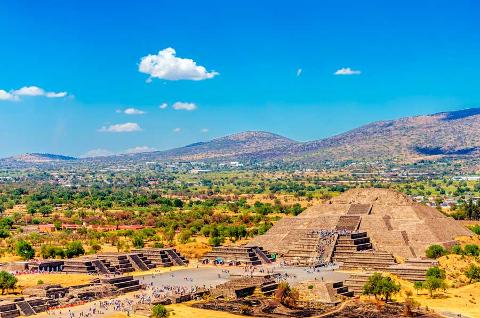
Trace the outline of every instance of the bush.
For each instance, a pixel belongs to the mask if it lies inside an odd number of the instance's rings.
[[[475,226],[471,226],[470,229],[473,232],[478,235],[480,235],[480,225],[473,225]]]
[[[132,239],[132,243],[135,248],[143,248],[145,245],[144,241],[142,236],[138,235],[134,235]]]
[[[429,258],[435,259],[440,257],[444,255],[446,252],[446,251],[441,245],[437,245],[436,244],[429,246],[426,251],[426,256]]]
[[[443,279],[445,279],[446,275],[444,270],[439,268],[440,267],[435,266],[428,269],[426,273],[426,277],[433,277]]]
[[[454,245],[451,250],[452,253],[455,254],[459,255],[463,255],[464,252],[461,246],[459,245]]]
[[[162,304],[158,304],[154,306],[153,305],[151,317],[154,318],[165,318],[169,316],[169,313],[165,306],[161,305]]]
[[[31,244],[24,240],[21,240],[16,243],[16,249],[15,247],[16,253],[17,255],[21,257],[25,260],[29,260],[33,258],[35,255],[35,251],[31,245]]]
[[[480,254],[480,249],[478,245],[472,244],[470,245],[465,245],[464,250],[465,254],[468,255],[475,256],[479,256]]]
[[[44,281],[42,280],[38,280],[37,283],[37,285],[43,285],[44,283]]]
[[[85,254],[85,251],[81,242],[77,241],[72,241],[74,242],[71,242],[66,245],[65,254],[67,258],[71,258]]]
[[[164,243],[162,242],[155,242],[154,244],[154,248],[164,248]]]
[[[43,245],[41,248],[40,252],[40,256],[45,259],[52,258],[64,258],[65,256],[65,251],[60,247],[58,247],[50,245]]]
[[[465,273],[466,277],[469,278],[470,282],[475,281],[480,281],[480,266],[477,266],[473,264],[471,264],[468,268]]]
[[[209,244],[213,246],[220,246],[223,242],[223,238],[216,236],[215,237],[211,237],[209,240]]]

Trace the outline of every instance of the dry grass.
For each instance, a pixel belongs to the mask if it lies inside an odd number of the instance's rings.
[[[75,285],[86,284],[92,280],[92,276],[85,274],[71,274],[60,273],[56,274],[33,274],[19,275],[17,276],[18,282],[18,286],[23,289],[29,287],[36,286],[38,281],[41,280],[46,284],[59,284],[66,287]]]
[[[401,292],[393,298],[399,301],[404,301],[406,297],[406,292],[411,293],[411,297],[423,307],[438,313],[447,312],[464,315],[473,318],[480,318],[480,304],[477,303],[480,301],[480,283],[471,284],[458,288],[449,288],[445,291],[441,290],[437,290],[431,298],[427,290],[422,290],[417,294],[412,282],[404,280],[390,274],[387,274],[396,280],[401,286]],[[366,296],[361,296],[366,298]]]
[[[236,315],[225,312],[209,310],[201,309],[191,307],[186,303],[181,304],[175,304],[166,306],[168,310],[173,310],[174,315],[170,316],[177,318],[193,318],[191,317],[200,318],[233,318],[246,317],[244,316]]]

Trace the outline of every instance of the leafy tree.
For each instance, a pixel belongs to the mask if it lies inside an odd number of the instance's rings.
[[[11,229],[14,223],[14,221],[9,217],[5,217],[0,219],[0,229]]]
[[[452,247],[451,251],[453,254],[462,255],[464,252],[461,246],[457,244]]]
[[[444,270],[439,268],[438,266],[434,266],[434,267],[429,268],[426,273],[426,277],[433,277],[443,279],[445,279],[446,275]]]
[[[391,278],[387,276],[383,276],[382,274],[378,273],[374,273],[368,280],[363,287],[363,294],[368,295],[373,295],[377,299],[379,295],[384,297],[385,301],[389,301],[392,295],[398,293],[400,290],[400,285],[394,282]]]
[[[160,304],[158,304],[153,306],[152,311],[151,317],[154,318],[165,318],[169,316],[169,313],[165,306]]]
[[[429,258],[435,259],[440,257],[444,255],[446,252],[446,250],[440,245],[435,244],[429,246],[426,251],[426,256]]]
[[[413,286],[416,291],[417,295],[418,295],[419,290],[423,289],[423,282],[419,281],[415,281]]]
[[[16,249],[15,247],[16,253],[17,255],[21,257],[25,260],[29,260],[33,258],[35,255],[35,251],[31,245],[31,244],[24,240],[19,240],[16,244]]]
[[[81,242],[79,241],[74,241],[67,244],[65,250],[65,254],[67,258],[71,258],[85,254],[85,251]]]
[[[475,264],[471,264],[467,269],[465,273],[466,277],[469,279],[470,283],[473,281],[480,281],[480,266],[476,266]]]
[[[437,290],[440,289],[444,289],[446,288],[446,284],[444,280],[445,279],[435,277],[433,276],[429,276],[431,277],[427,277],[427,278],[423,285],[425,289],[429,290],[430,294],[430,297],[433,297],[433,293]]]
[[[0,271],[0,287],[2,295],[4,294],[5,290],[9,290],[9,289],[13,290],[16,286],[18,280],[17,279],[14,275],[9,273],[5,271]]]
[[[134,235],[132,239],[132,243],[135,248],[143,248],[145,245],[143,237],[140,235]]]
[[[8,230],[4,229],[0,229],[0,238],[2,239],[6,238],[10,236],[10,232]]]

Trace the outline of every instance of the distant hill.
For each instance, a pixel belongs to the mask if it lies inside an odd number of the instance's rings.
[[[455,159],[480,158],[480,108],[470,109],[404,118],[371,123],[338,135],[316,141],[300,142],[272,133],[260,131],[248,131],[165,151],[161,151],[104,157],[76,159],[80,162],[91,161],[110,163],[125,161],[144,161],[163,160],[168,161],[237,160],[281,161],[288,162],[315,163],[326,161],[348,161],[395,160],[399,162],[411,162],[422,159],[434,159],[447,157]],[[27,163],[60,162],[76,160],[72,157],[47,154],[27,154],[7,159]]]
[[[68,156],[54,154],[42,153],[29,153],[16,156],[3,159],[5,161],[24,163],[33,163],[31,164],[39,163],[60,162],[77,160],[77,158]]]

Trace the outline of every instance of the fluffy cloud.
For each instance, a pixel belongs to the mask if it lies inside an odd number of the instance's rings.
[[[124,132],[133,132],[140,131],[142,130],[140,126],[136,123],[132,123],[128,122],[128,123],[119,124],[115,124],[108,126],[104,126],[99,129],[100,132],[123,133]]]
[[[177,128],[179,127],[175,128],[174,127],[173,132],[177,133],[181,132],[181,128]]]
[[[176,51],[172,48],[166,48],[166,49],[159,51],[158,54],[152,54],[142,57],[139,66],[139,71],[146,74],[150,75],[149,79],[156,78],[167,80],[196,80],[194,81],[209,79],[219,74],[218,72],[212,71],[207,71],[205,67],[197,65],[195,61],[191,59],[176,57]]]
[[[156,150],[157,149],[146,146],[136,146],[138,147],[131,148],[126,150],[125,153],[129,154],[142,153],[147,152],[151,152]]]
[[[4,90],[1,90],[0,88],[0,100],[10,101],[14,100],[18,100],[18,96],[12,94]]]
[[[145,112],[141,110],[134,108],[128,108],[124,110],[123,113],[129,115],[140,115],[145,114]]]
[[[361,71],[359,70],[352,70],[352,69],[348,67],[346,68],[342,68],[338,70],[333,74],[336,75],[357,75],[361,74]]]
[[[93,149],[85,153],[82,157],[97,157],[110,156],[115,154],[115,153],[109,150],[105,149],[97,148],[99,149]]]
[[[173,109],[177,110],[181,110],[192,111],[196,109],[197,109],[197,105],[194,103],[181,102],[177,102],[172,105]]]
[[[25,86],[19,89],[13,90],[8,92],[4,90],[0,90],[0,100],[19,100],[21,96],[41,96],[49,98],[61,98],[67,96],[68,92],[50,92],[36,86]]]
[[[163,103],[158,107],[161,109],[165,109],[169,106],[168,105],[167,103]]]

